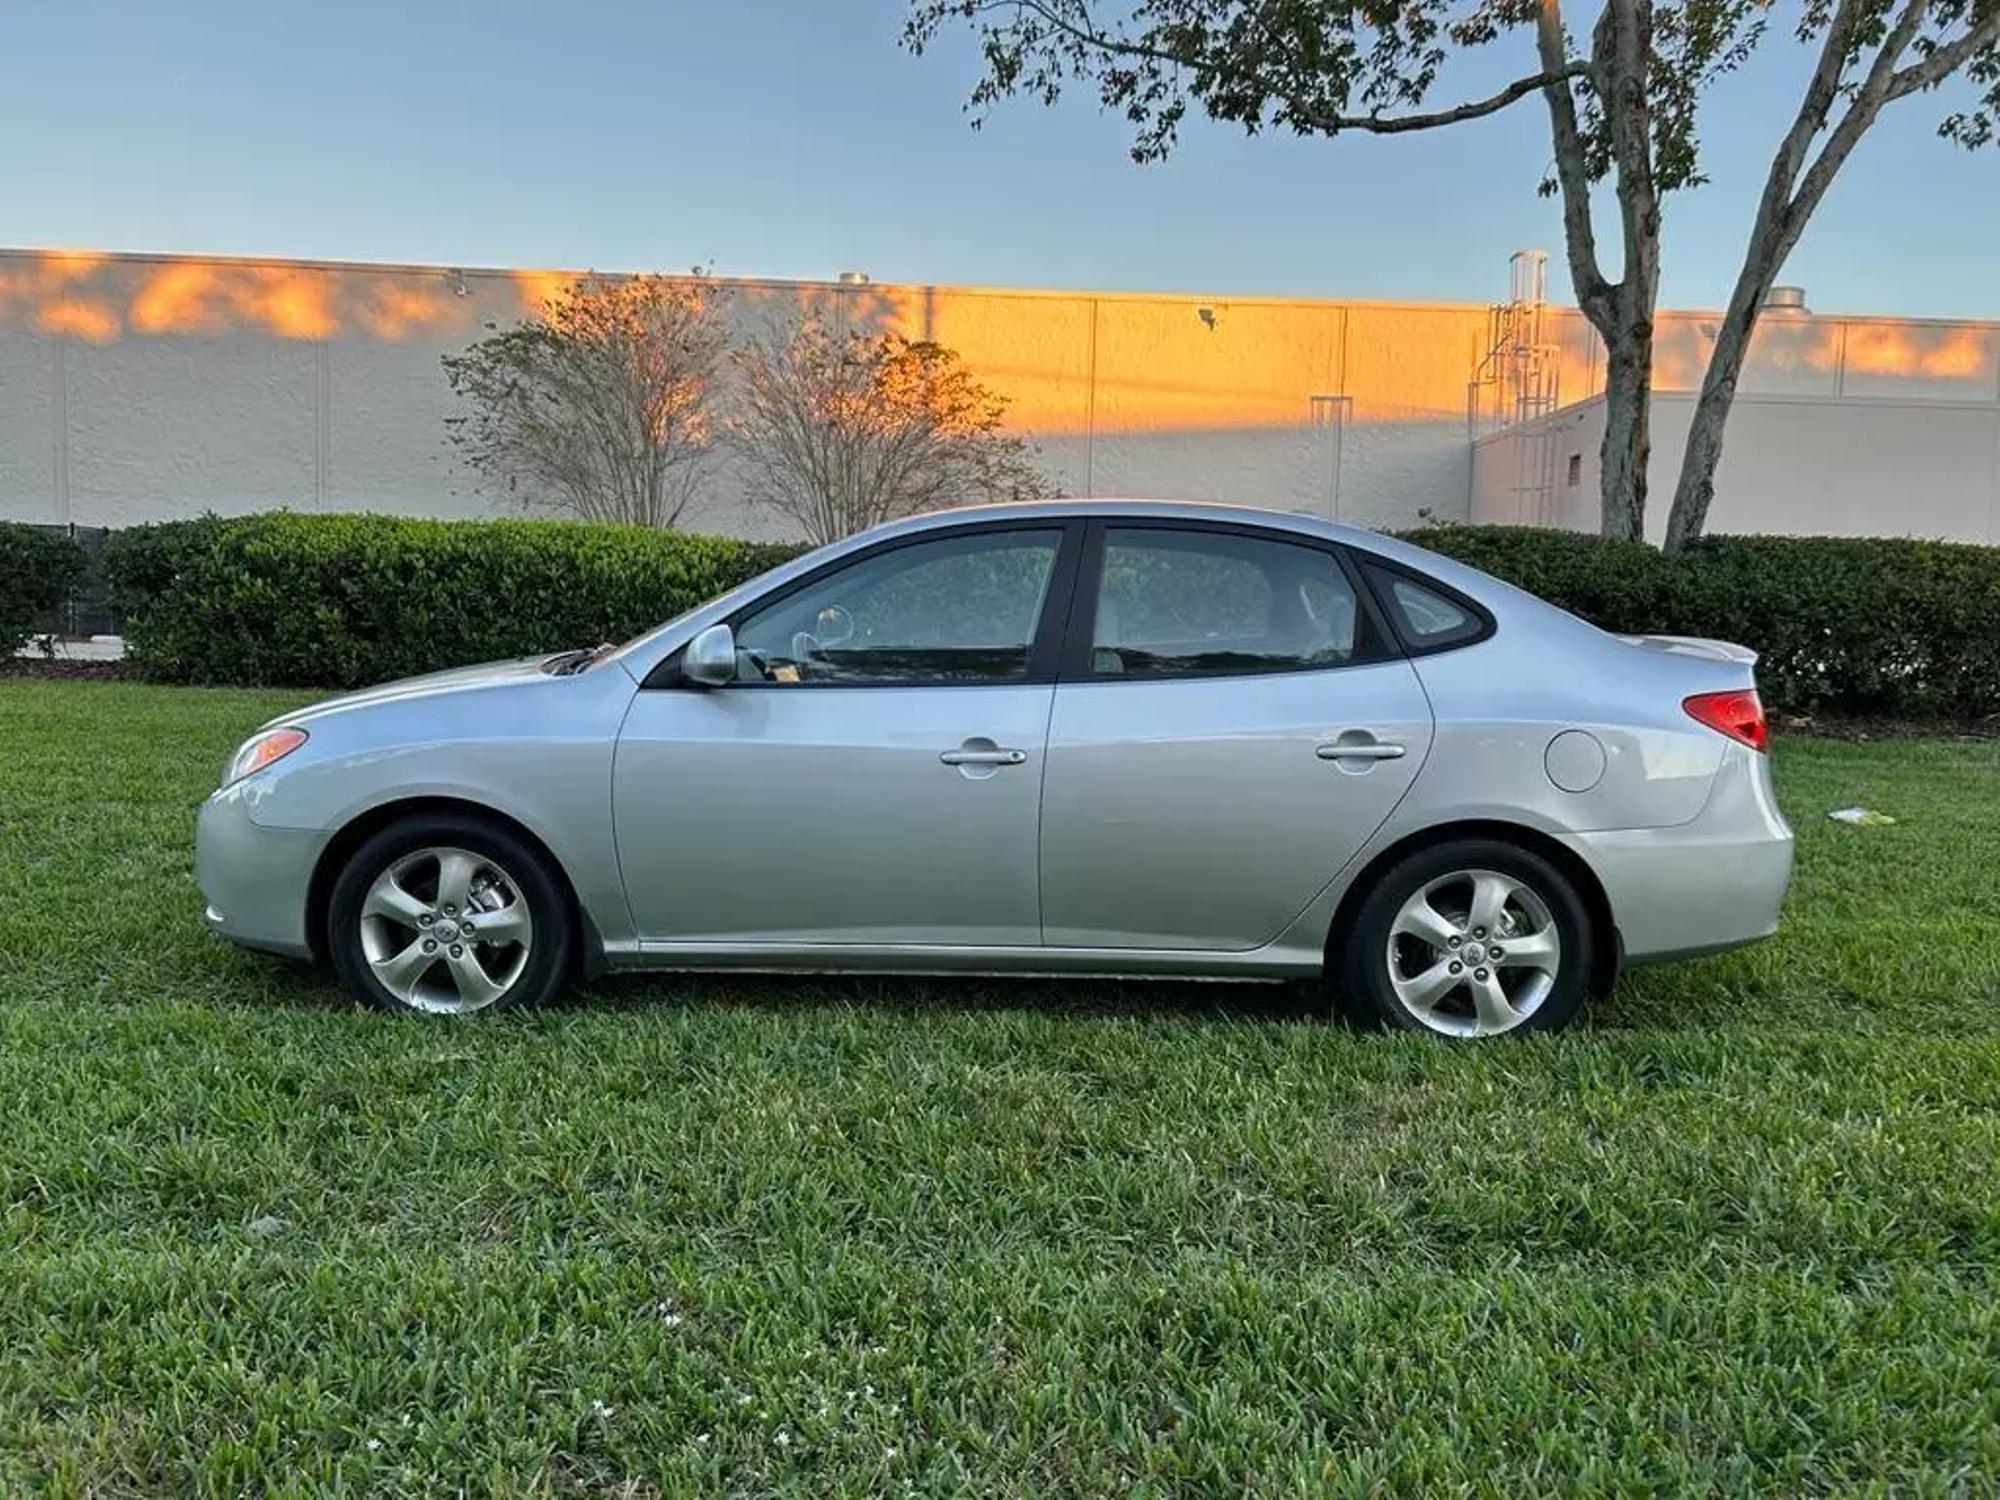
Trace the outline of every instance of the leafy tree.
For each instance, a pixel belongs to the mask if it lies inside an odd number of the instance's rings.
[[[1087,83],[1134,127],[1133,157],[1148,162],[1167,154],[1190,107],[1254,133],[1273,128],[1311,136],[1429,130],[1484,117],[1539,94],[1549,114],[1553,167],[1541,190],[1560,198],[1568,263],[1577,303],[1607,346],[1602,511],[1606,535],[1643,536],[1650,437],[1650,393],[1664,195],[1701,183],[1698,105],[1710,83],[1744,63],[1763,38],[1770,14],[1765,0],[1604,0],[1583,46],[1567,24],[1559,0],[1116,0],[912,0],[904,44],[921,53],[949,23],[968,23],[979,33],[985,69],[970,99],[975,111],[1020,93],[1052,104],[1071,83]],[[1963,72],[1982,93],[1943,124],[1942,134],[1970,147],[1991,141],[2000,111],[2000,0],[1805,0],[1793,33],[1820,56],[1796,122],[1780,145],[1740,282],[1691,439],[1677,539],[1699,530],[1694,494],[1704,512],[1729,400],[1761,298],[1843,160],[1886,105]],[[1533,55],[1506,86],[1486,96],[1426,107],[1452,53],[1526,35]],[[1615,279],[1606,271],[1590,189],[1608,178],[1613,190],[1622,263]]]
[[[891,519],[967,501],[1041,497],[1050,491],[1025,442],[1002,431],[1006,400],[983,387],[951,349],[889,333],[833,332],[816,316],[808,316],[783,340],[754,343],[736,356],[742,376],[740,410],[731,423],[732,443],[742,456],[750,500],[796,522],[816,544],[829,542]]]
[[[2000,114],[2000,0],[1899,0],[1809,0],[1796,31],[1801,41],[1819,43],[1816,66],[1798,110],[1771,163],[1735,286],[1725,312],[1693,415],[1665,538],[1670,552],[1703,533],[1728,416],[1761,307],[1804,227],[1852,150],[1888,104],[1935,87],[1961,70],[1982,93],[1968,109],[1947,115],[1939,135],[1970,148],[1991,143]]]
[[[580,278],[542,313],[442,360],[451,386],[470,410],[449,420],[451,437],[469,464],[542,505],[590,520],[673,527],[686,511],[712,457],[715,390],[726,369],[727,335],[720,287],[697,272],[687,277]]]

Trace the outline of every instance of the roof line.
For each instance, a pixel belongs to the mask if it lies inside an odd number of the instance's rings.
[[[871,290],[919,295],[938,294],[1035,300],[1071,300],[1232,307],[1370,308],[1446,312],[1488,312],[1496,302],[1325,297],[1077,288],[1001,286],[975,283],[872,281],[850,285],[833,279],[716,275],[719,282],[755,288],[819,288],[834,292],[864,293]],[[183,264],[424,276],[515,279],[527,275],[628,277],[643,274],[682,274],[613,269],[339,260],[301,257],[98,250],[56,246],[0,246],[0,262],[56,256],[86,257],[114,264],[152,265]],[[2000,319],[1810,311],[1785,315],[1791,321],[2000,329]],[[1665,319],[1720,318],[1721,310],[1709,308],[1660,308],[1655,316]],[[1569,304],[1549,303],[1550,311],[1581,315]]]

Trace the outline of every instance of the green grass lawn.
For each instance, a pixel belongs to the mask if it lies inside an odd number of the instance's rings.
[[[191,872],[191,813],[239,736],[296,696],[110,684],[0,681],[0,1493],[996,1493],[1537,1494],[1552,1490],[1993,1493],[2000,1464],[2000,749],[1977,744],[1783,742],[1777,774],[1800,837],[1800,870],[1781,937],[1730,957],[1630,974],[1581,1030],[1556,1038],[1462,1050],[1323,1024],[1296,992],[1220,985],[609,980],[549,1012],[438,1026],[353,1008],[315,974],[229,949],[203,933]],[[1850,829],[1824,813],[1855,800],[1894,814],[1896,827]]]

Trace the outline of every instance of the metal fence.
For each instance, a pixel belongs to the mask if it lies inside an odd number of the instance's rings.
[[[118,624],[112,611],[103,564],[103,555],[110,528],[32,523],[34,529],[67,536],[83,550],[86,560],[85,570],[53,618],[39,622],[39,629],[70,638],[118,634]]]

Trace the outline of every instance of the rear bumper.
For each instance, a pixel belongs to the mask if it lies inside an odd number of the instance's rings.
[[[219,791],[202,804],[196,824],[196,877],[206,902],[205,919],[211,930],[240,945],[299,958],[312,957],[306,931],[307,896],[312,873],[329,835],[323,831],[265,827],[252,821],[241,785]]]
[[[1689,823],[1661,829],[1606,831],[1572,836],[1575,846],[1603,883],[1628,963],[1643,963],[1724,951],[1770,936],[1776,930],[1793,863],[1793,835],[1775,803],[1768,757],[1734,745],[1725,756],[1702,813]]]

